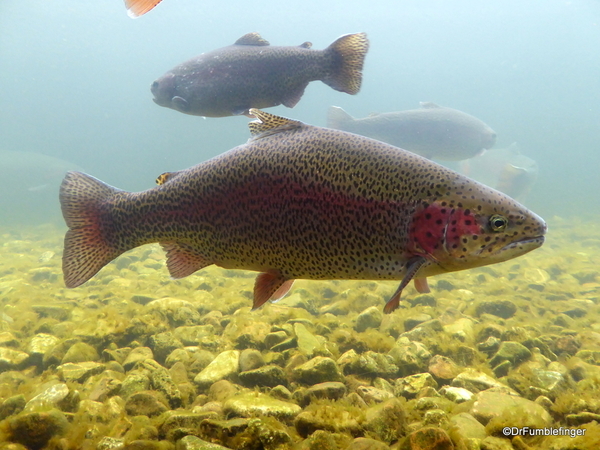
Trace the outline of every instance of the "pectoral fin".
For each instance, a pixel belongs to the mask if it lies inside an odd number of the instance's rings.
[[[388,314],[398,308],[402,291],[415,276],[418,271],[427,261],[423,256],[415,256],[408,260],[406,268],[406,273],[397,290],[386,304],[384,308],[384,313]],[[425,280],[425,278],[417,278],[415,281],[417,285],[422,282],[416,280]]]
[[[172,105],[173,109],[175,109],[181,112],[185,112],[189,111],[190,107],[188,102],[183,98],[179,96],[174,96],[172,99]]]

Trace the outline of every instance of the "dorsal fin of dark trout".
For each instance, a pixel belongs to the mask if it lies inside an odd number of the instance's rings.
[[[259,120],[253,121],[248,124],[252,137],[256,139],[264,137],[282,131],[301,127],[303,124],[302,122],[279,116],[274,115],[252,107],[248,112]]]
[[[242,45],[265,46],[269,46],[270,44],[268,41],[261,37],[260,33],[255,32],[251,32],[246,34],[237,40],[233,45]]]

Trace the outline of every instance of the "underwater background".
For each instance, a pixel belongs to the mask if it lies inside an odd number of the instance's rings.
[[[187,435],[235,449],[331,448],[490,449],[591,449],[600,447],[600,226],[600,151],[600,28],[599,1],[515,0],[476,2],[463,0],[251,2],[243,1],[165,0],[142,18],[129,19],[121,0],[29,2],[4,0],[0,1],[0,265],[0,448],[90,448],[207,448]],[[396,285],[388,282],[299,282],[284,301],[250,312],[254,273],[209,268],[182,280],[170,280],[159,246],[146,246],[120,257],[81,289],[65,289],[60,266],[64,228],[57,192],[65,170],[81,170],[122,189],[136,191],[151,188],[157,175],[195,165],[247,141],[248,117],[201,118],[154,105],[149,84],[175,65],[197,54],[231,44],[254,30],[273,45],[299,45],[307,40],[321,50],[343,34],[365,31],[370,41],[361,91],[355,97],[337,92],[320,82],[311,82],[296,108],[272,107],[269,112],[325,127],[328,107],[338,105],[355,117],[416,108],[425,100],[464,111],[488,123],[497,133],[496,149],[517,143],[520,151],[537,162],[540,174],[523,203],[549,222],[545,246],[523,257],[497,265],[432,278],[430,295],[408,288],[400,310],[384,318],[378,313]],[[585,435],[544,437],[502,435],[503,426],[585,428]],[[221,378],[205,371],[217,360]]]

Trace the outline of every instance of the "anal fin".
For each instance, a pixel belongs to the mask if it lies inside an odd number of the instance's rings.
[[[427,280],[428,279],[424,277],[422,278],[417,278],[415,277],[413,281],[415,289],[420,293],[427,293],[431,292]]]
[[[254,289],[254,295],[253,310],[257,309],[269,300],[278,300],[285,296],[292,286],[294,280],[287,279],[277,270],[271,270],[273,271],[264,272],[259,274],[256,279]]]
[[[293,90],[286,95],[282,100],[282,104],[288,108],[292,108],[299,102],[303,95],[308,83],[307,83]]]
[[[161,242],[160,244],[166,253],[167,259],[167,267],[172,278],[182,278],[214,263],[208,261],[201,255],[191,247],[185,244],[177,242]]]

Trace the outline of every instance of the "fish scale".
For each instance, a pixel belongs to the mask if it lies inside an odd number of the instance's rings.
[[[341,131],[312,126],[254,109],[250,111],[260,120],[251,123],[253,138],[247,143],[189,169],[160,175],[157,187],[138,193],[119,191],[83,173],[69,172],[61,185],[60,196],[63,213],[69,229],[66,235],[63,269],[67,286],[74,287],[83,283],[119,254],[146,243],[159,242],[167,253],[167,265],[173,278],[183,277],[212,264],[226,268],[258,271],[254,294],[254,308],[285,295],[295,279],[401,280],[400,286],[384,309],[388,313],[397,307],[402,289],[414,278],[418,291],[428,290],[425,277],[503,261],[535,249],[543,243],[546,226],[542,219],[509,197],[422,157],[378,141]]]

